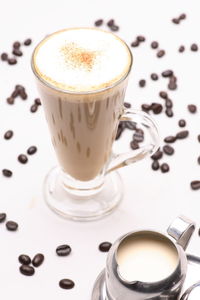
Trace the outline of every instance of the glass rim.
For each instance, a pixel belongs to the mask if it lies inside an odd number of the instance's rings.
[[[47,87],[66,94],[83,95],[103,92],[116,86],[122,82],[127,78],[130,73],[132,67],[133,61],[133,55],[130,48],[126,42],[122,39],[113,33],[108,31],[91,27],[69,27],[52,33],[41,40],[36,46],[33,51],[31,59],[31,67],[34,74],[39,81]],[[58,87],[48,82],[40,76],[36,69],[34,61],[35,54],[37,50],[44,41],[54,35],[64,31],[70,30],[74,30],[75,29],[91,29],[93,30],[105,32],[115,36],[119,40],[125,45],[130,55],[130,63],[126,73],[118,80],[112,84],[106,87],[89,91],[73,91]]]

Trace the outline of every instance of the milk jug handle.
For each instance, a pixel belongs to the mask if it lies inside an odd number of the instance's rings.
[[[187,248],[188,244],[193,233],[195,229],[195,223],[186,217],[184,216],[179,216],[174,220],[167,230],[168,234],[172,237],[177,241],[177,244],[181,245],[184,250]]]

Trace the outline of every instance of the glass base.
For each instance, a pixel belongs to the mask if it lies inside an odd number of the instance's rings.
[[[65,218],[73,220],[82,221],[86,221],[95,220],[101,218],[106,215],[112,212],[119,204],[122,198],[123,194],[123,184],[120,176],[117,171],[112,172],[105,176],[103,185],[98,189],[93,191],[90,195],[86,194],[82,190],[82,195],[76,195],[64,187],[62,180],[62,174],[61,169],[57,167],[50,170],[45,179],[44,186],[44,197],[46,202],[51,209],[58,214]]]

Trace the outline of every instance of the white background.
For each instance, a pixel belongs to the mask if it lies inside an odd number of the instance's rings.
[[[200,145],[197,141],[197,136],[200,132],[200,67],[200,52],[195,53],[188,50],[192,42],[200,43],[199,33],[200,23],[199,13],[200,7],[199,1],[171,0],[165,1],[153,0],[111,1],[101,0],[46,1],[0,0],[0,52],[10,51],[13,41],[31,37],[34,42],[30,47],[23,48],[24,55],[16,66],[10,66],[0,61],[0,169],[7,168],[13,170],[13,178],[0,177],[0,211],[7,213],[8,219],[17,221],[19,225],[19,232],[7,232],[4,224],[0,224],[0,293],[4,300],[18,299],[89,300],[94,280],[105,264],[106,254],[98,252],[99,243],[106,240],[113,242],[122,234],[140,228],[151,228],[165,232],[171,221],[179,214],[183,214],[196,221],[198,229],[200,218],[200,191],[191,191],[189,181],[200,180],[200,167],[196,162],[200,152]],[[162,78],[155,82],[149,78],[152,72],[161,73],[164,69],[172,68],[178,78],[178,90],[169,92],[170,97],[174,102],[174,118],[167,118],[164,113],[155,117],[160,130],[161,140],[167,135],[174,134],[179,130],[177,123],[180,118],[186,118],[190,135],[187,140],[177,142],[174,146],[176,152],[173,157],[164,156],[163,161],[169,162],[171,169],[169,173],[163,174],[151,171],[151,160],[147,159],[120,171],[124,182],[125,193],[123,202],[116,212],[102,220],[88,223],[69,222],[55,215],[45,206],[42,195],[42,185],[45,174],[56,162],[47,127],[41,106],[36,114],[30,114],[29,109],[34,99],[38,96],[30,66],[30,57],[36,43],[46,35],[62,28],[76,26],[93,26],[93,22],[98,18],[109,19],[114,18],[121,28],[118,34],[130,44],[137,34],[143,34],[148,40],[138,48],[133,49],[134,61],[132,73],[125,100],[132,102],[134,108],[140,108],[141,103],[164,102],[157,96],[160,90],[166,90],[167,80]],[[18,254],[26,253],[32,256],[39,252],[45,253],[45,261],[33,277],[25,277],[19,273]],[[23,84],[26,88],[29,97],[27,101],[16,100],[16,104],[10,107],[5,101],[16,84]],[[24,153],[31,144],[38,146],[38,153],[30,157],[28,165],[21,165],[17,160],[18,154]],[[72,248],[72,254],[67,257],[57,257],[55,253],[56,246],[67,242]],[[59,288],[58,283],[61,278],[72,278],[76,285],[73,290],[67,291]],[[190,252],[200,256],[200,239],[196,231],[188,250]],[[159,60],[156,56],[156,50],[150,49],[150,42],[157,39],[167,55]],[[170,20],[181,13],[186,13],[188,17],[179,25],[174,25]],[[186,110],[189,103],[198,104],[199,113],[192,115]],[[14,130],[14,137],[8,141],[3,140],[3,133],[9,129]],[[141,77],[147,79],[147,87],[143,89],[138,87],[138,81]],[[187,47],[185,53],[179,54],[177,50],[182,43]],[[129,144],[125,136],[118,143]]]

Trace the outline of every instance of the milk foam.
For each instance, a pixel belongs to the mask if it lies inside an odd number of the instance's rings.
[[[131,61],[131,55],[127,46],[116,36],[108,32],[94,29],[84,28],[76,28],[72,29],[67,29],[53,34],[46,38],[39,44],[34,53],[34,67],[39,76],[53,86],[71,91],[89,91],[101,89],[111,85],[125,76],[129,69]]]

